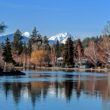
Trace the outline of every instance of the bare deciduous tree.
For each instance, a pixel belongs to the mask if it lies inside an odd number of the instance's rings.
[[[108,21],[103,30],[103,34],[106,35],[110,35],[110,21]]]
[[[94,41],[90,41],[88,47],[86,48],[85,49],[84,53],[85,55],[91,63],[95,66],[97,66],[97,59],[98,61],[97,54],[97,46],[95,42]]]

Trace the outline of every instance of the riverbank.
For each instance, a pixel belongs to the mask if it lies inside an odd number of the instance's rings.
[[[83,71],[88,72],[110,72],[110,69],[104,68],[83,68],[85,69],[81,68],[68,68],[54,67],[36,67],[37,70],[46,70],[59,71],[74,71],[85,72]]]
[[[110,72],[110,69],[106,68],[99,68],[101,67],[95,68],[69,68],[55,67],[38,67],[34,68],[28,68],[26,69],[36,70],[40,70],[47,71],[45,70],[54,71],[73,71],[86,72]],[[23,67],[15,67],[17,71],[18,70],[23,70]]]

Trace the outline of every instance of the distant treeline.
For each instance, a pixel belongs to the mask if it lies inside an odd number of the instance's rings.
[[[84,65],[88,65],[88,67],[95,67],[99,66],[104,67],[104,66],[109,67],[110,57],[110,34],[107,32],[109,32],[107,29],[109,28],[104,28],[106,29],[105,33],[102,35],[94,37],[87,37],[83,40],[78,39],[74,41],[73,41],[71,37],[68,38],[65,44],[58,43],[60,42],[58,40],[56,44],[50,45],[48,42],[48,37],[46,36],[42,36],[34,26],[34,28],[30,38],[28,42],[23,42],[22,32],[21,32],[18,28],[14,34],[14,37],[12,42],[7,38],[5,42],[0,44],[0,65],[1,69],[5,70],[5,71],[11,67],[12,68],[14,68],[14,66],[22,66],[27,67],[34,66],[32,67],[41,66],[58,66],[58,63],[60,62],[61,65],[59,66],[68,67],[72,67],[76,66],[79,67],[84,64]],[[4,32],[4,30],[8,27],[4,25],[6,24],[1,23],[0,26],[0,33]],[[62,61],[59,61],[58,62],[58,58],[62,58]]]

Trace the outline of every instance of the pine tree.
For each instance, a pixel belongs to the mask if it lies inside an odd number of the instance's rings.
[[[36,29],[36,28],[35,26],[32,32],[31,39],[30,37],[30,42],[32,46],[32,50],[34,50],[38,49],[39,50],[42,44],[42,37],[38,32]]]
[[[57,58],[61,56],[61,53],[59,41],[57,39],[57,41],[55,45],[55,50],[56,56]]]
[[[64,46],[64,56],[63,54],[64,62],[65,66],[70,67],[72,67],[74,64],[74,51],[73,40],[72,42],[71,38],[68,38],[65,45]]]
[[[22,40],[23,38],[21,34],[21,31],[18,29],[14,34],[14,39],[12,45],[13,43],[13,49],[14,53],[17,53],[15,54],[20,55],[22,53],[23,49],[23,44]]]
[[[47,36],[44,36],[42,40],[43,43],[42,44],[43,50],[48,50],[46,51],[50,52],[50,47]]]
[[[1,23],[0,24],[0,33],[3,33],[4,31],[7,27],[3,22]]]
[[[38,36],[38,32],[36,28],[35,26],[32,32],[32,36],[31,34],[32,38],[36,38]]]
[[[43,42],[44,44],[48,44],[48,40],[47,36],[44,36]]]
[[[32,50],[32,44],[30,39],[29,38],[28,44],[28,48],[27,52],[28,50],[28,55],[31,56]]]
[[[3,47],[3,55],[2,53],[3,57],[3,60],[8,63],[12,63],[13,61],[11,50],[11,45],[9,39],[7,38],[5,42],[5,45]]]
[[[38,37],[38,32],[35,26],[34,29],[33,29],[30,41],[31,41],[31,46],[33,42],[34,43]]]
[[[3,47],[3,54],[2,52],[3,59],[5,63],[4,68],[4,72],[8,71],[7,70],[7,63],[14,63],[14,61],[12,57],[11,49],[11,45],[9,39],[7,38],[5,42],[5,45]]]

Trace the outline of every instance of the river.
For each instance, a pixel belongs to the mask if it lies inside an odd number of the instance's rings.
[[[23,71],[27,74],[24,76],[5,76],[0,77],[0,106],[1,110],[110,110],[110,75],[109,73],[105,73],[79,72],[49,71],[33,71],[29,70],[31,71]]]

